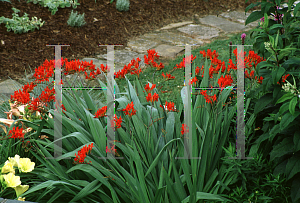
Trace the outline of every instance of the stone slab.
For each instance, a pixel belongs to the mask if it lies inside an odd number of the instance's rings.
[[[16,91],[22,88],[23,85],[14,80],[8,79],[0,83],[0,100],[4,101],[7,100],[7,96],[10,100],[10,95],[14,94],[14,91]]]
[[[245,12],[237,11],[233,11],[229,12],[225,12],[219,15],[223,17],[239,23],[242,23],[244,25],[246,20],[250,15],[252,13],[246,13],[245,15]],[[248,26],[254,27],[258,25],[259,20],[254,22],[253,22],[247,25],[247,26],[250,25]]]
[[[128,41],[127,45],[132,51],[140,53],[147,53],[148,48],[149,49],[152,49],[160,44],[158,43],[160,42],[156,42],[152,40],[143,37],[139,37],[132,40]]]
[[[248,29],[246,28],[250,28],[238,23],[232,22],[225,19],[221,17],[218,17],[213,15],[209,15],[203,18],[200,18],[199,20],[201,23],[202,24],[211,26],[216,27],[222,30],[227,33],[238,32],[244,31]]]
[[[190,35],[197,38],[198,39],[210,39],[216,37],[218,37],[220,31],[218,29],[205,26],[201,25],[197,25],[191,24],[184,27],[183,27],[176,29],[182,32]]]
[[[141,67],[145,66],[144,61],[144,56],[145,54],[140,54],[133,51],[123,50],[116,50],[115,49],[114,54],[115,72],[119,71],[120,69],[124,68],[124,65],[128,65],[134,58],[135,60],[138,58],[142,60],[139,63],[140,67]],[[105,61],[102,60],[101,63],[103,62],[105,63],[104,65],[108,64],[107,63],[107,54],[102,54],[104,55],[97,55],[97,58],[101,59],[105,59]],[[149,49],[147,49],[145,53],[147,53],[147,50]]]
[[[162,28],[158,29],[157,30],[157,31],[161,30],[172,29],[178,27],[180,27],[184,25],[191,24],[194,22],[192,21],[184,21],[186,22],[174,23],[170,24]]]
[[[199,45],[199,46],[203,44],[203,42],[199,39],[194,39],[191,37],[185,36],[181,34],[173,33],[174,32],[163,31],[165,32],[157,33],[151,33],[143,35],[143,37],[154,40],[156,40],[158,39],[163,42],[172,44],[173,45],[183,45],[190,44]]]
[[[163,44],[164,45],[160,45],[154,49],[158,52],[158,54],[159,56],[167,58],[171,58],[173,59],[178,55],[182,53],[185,49],[181,47],[177,46],[171,46]]]

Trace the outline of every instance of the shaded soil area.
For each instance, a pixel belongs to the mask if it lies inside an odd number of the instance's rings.
[[[30,20],[35,16],[45,22],[43,26],[38,30],[30,31],[28,33],[16,34],[12,31],[8,32],[4,23],[0,24],[0,82],[10,77],[17,80],[24,77],[25,70],[30,73],[29,65],[32,70],[42,65],[45,60],[53,60],[55,56],[54,47],[46,46],[59,44],[70,45],[62,48],[62,57],[71,60],[87,57],[94,57],[99,54],[106,54],[107,50],[105,46],[97,46],[100,45],[115,45],[120,44],[124,46],[115,46],[115,50],[121,50],[125,48],[129,39],[139,36],[172,23],[187,20],[192,20],[192,16],[197,13],[200,17],[211,14],[217,15],[228,10],[243,10],[251,3],[256,3],[256,0],[249,0],[246,4],[244,0],[140,0],[130,0],[130,10],[121,12],[116,9],[116,1],[104,0],[78,0],[79,4],[75,10],[71,7],[67,8],[59,8],[55,15],[51,15],[51,11],[46,7],[23,0],[11,0],[11,3],[5,2],[0,2],[0,16],[7,18],[12,18],[13,11],[13,7],[21,11],[17,14],[22,17],[26,12]],[[72,27],[67,24],[70,14],[72,10],[77,11],[79,15],[84,13],[86,24],[81,27]],[[260,9],[260,7],[256,7],[250,10]]]

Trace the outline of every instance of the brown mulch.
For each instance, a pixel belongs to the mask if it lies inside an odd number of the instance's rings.
[[[11,4],[6,2],[0,2],[0,15],[8,18],[12,18],[13,6],[21,11],[17,14],[22,17],[26,12],[30,20],[35,16],[39,19],[41,18],[45,23],[39,30],[29,31],[28,33],[16,34],[11,31],[8,33],[4,23],[0,24],[0,80],[4,80],[9,77],[17,80],[24,77],[25,68],[28,74],[29,66],[33,70],[42,65],[45,59],[54,60],[54,47],[50,47],[45,45],[65,44],[71,46],[62,47],[62,57],[70,60],[87,57],[95,57],[95,55],[108,53],[105,46],[98,47],[98,45],[113,44],[121,44],[125,46],[116,46],[114,50],[120,50],[125,48],[129,39],[138,36],[167,25],[171,23],[178,22],[185,20],[192,20],[192,15],[197,14],[201,17],[210,14],[217,15],[228,10],[243,10],[251,3],[256,3],[256,0],[250,0],[245,4],[245,0],[138,0],[130,0],[130,9],[126,12],[119,12],[116,8],[116,0],[110,3],[110,0],[91,0],[77,0],[80,4],[75,10],[71,7],[67,8],[59,8],[55,15],[51,14],[47,7],[43,7],[38,4],[28,3],[24,0],[11,0]],[[67,21],[72,10],[77,11],[79,15],[85,13],[85,20],[87,24],[80,28],[68,26]],[[94,19],[99,20],[94,23]]]

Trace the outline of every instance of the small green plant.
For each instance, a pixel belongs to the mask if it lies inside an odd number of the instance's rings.
[[[41,22],[42,21],[41,19],[37,20],[37,17],[32,17],[32,20],[30,21],[26,12],[23,17],[19,17],[19,16],[17,13],[21,11],[15,8],[12,8],[13,12],[14,11],[12,19],[6,18],[4,16],[0,17],[0,24],[5,22],[7,30],[9,33],[11,30],[15,32],[13,33],[19,33],[19,34],[23,33],[27,33],[29,30],[34,31],[35,27],[37,29],[39,29],[39,25],[42,27],[45,21]]]
[[[85,24],[86,24],[85,20],[84,19],[84,13],[80,15],[79,13],[77,16],[77,10],[76,13],[73,13],[73,9],[72,11],[69,18],[67,22],[68,24],[69,25],[73,27],[75,26],[80,27],[84,25]]]
[[[129,9],[130,4],[129,0],[117,0],[116,5],[117,10],[120,11],[128,11]]]
[[[42,7],[48,7],[51,12],[52,16],[53,15],[58,11],[58,7],[63,8],[67,7],[71,7],[71,4],[73,8],[77,8],[77,5],[80,5],[80,3],[77,3],[77,0],[27,0],[26,3],[33,2],[35,4],[39,3]]]

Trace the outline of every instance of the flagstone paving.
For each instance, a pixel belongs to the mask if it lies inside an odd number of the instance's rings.
[[[258,21],[245,26],[244,23],[250,13],[246,13],[242,11],[231,11],[223,13],[218,16],[209,15],[202,18],[199,18],[196,14],[192,21],[187,21],[170,24],[166,26],[130,40],[129,41],[125,50],[118,50],[114,51],[114,66],[115,72],[118,72],[134,58],[135,60],[138,56],[141,59],[140,64],[140,68],[146,68],[144,61],[144,55],[148,55],[147,50],[151,49],[155,49],[160,56],[159,61],[164,64],[168,64],[168,61],[185,53],[184,45],[187,44],[193,45],[192,50],[198,47],[211,42],[212,39],[218,37],[225,37],[231,34],[246,31],[258,25]],[[0,101],[6,99],[3,95],[9,96],[22,85],[15,81],[9,79],[0,83],[0,93],[4,94],[0,96]],[[79,60],[90,62],[92,60],[95,65],[100,68],[102,63],[105,67],[107,63],[107,54],[102,55],[96,55],[96,57],[84,58]],[[79,80],[74,76],[62,78],[72,82]],[[87,81],[82,75],[81,78],[86,86]],[[105,76],[103,75],[100,80],[105,81]],[[65,87],[69,86],[65,83]]]

